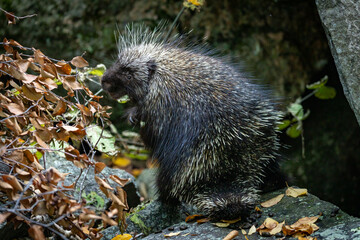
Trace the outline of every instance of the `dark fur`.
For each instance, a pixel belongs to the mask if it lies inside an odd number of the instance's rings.
[[[127,93],[136,107],[131,111],[134,119],[146,123],[141,128],[141,136],[146,146],[151,149],[154,157],[158,160],[159,166],[157,184],[161,201],[175,203],[183,201],[195,204],[207,215],[213,218],[231,219],[246,215],[252,210],[258,199],[258,192],[267,168],[275,164],[279,146],[276,127],[281,115],[275,106],[275,100],[269,91],[251,81],[248,77],[222,58],[211,55],[208,51],[194,45],[182,47],[178,39],[171,42],[165,42],[156,37],[150,40],[145,37],[152,33],[145,30],[144,38],[135,39],[124,37],[120,39],[118,60],[103,76],[102,85],[115,99]],[[132,29],[127,34],[137,34]]]

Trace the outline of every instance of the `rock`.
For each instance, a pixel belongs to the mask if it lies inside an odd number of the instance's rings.
[[[360,59],[360,23],[359,19],[360,13],[360,1],[350,0],[316,0],[316,3],[321,20],[327,36],[332,55],[334,59],[344,92],[349,103],[356,116],[358,122],[360,125],[360,89],[359,85],[360,79],[360,69],[359,65]]]
[[[259,216],[254,218],[253,224],[259,227],[270,214],[274,220],[280,222],[285,221],[286,224],[290,225],[294,223],[299,219],[303,217],[308,217],[317,216],[321,213],[322,215],[316,223],[320,229],[311,235],[320,239],[355,239],[360,236],[360,231],[358,228],[360,224],[360,219],[351,216],[342,211],[336,206],[328,202],[323,201],[311,194],[307,194],[309,195],[296,198],[286,196],[277,204],[268,208],[261,208],[262,212]],[[153,201],[135,214],[130,215],[128,219],[129,228],[127,230],[128,233],[133,232],[145,234],[152,233],[142,239],[150,240],[167,239],[164,235],[172,233],[176,235],[179,231],[179,235],[171,237],[172,240],[181,239],[222,239],[234,229],[238,230],[240,235],[242,235],[240,227],[244,228],[244,221],[240,221],[225,228],[220,228],[209,222],[202,224],[184,222],[185,217],[184,211],[190,214],[196,213],[196,210],[184,206],[177,208],[170,208],[161,204],[157,201]],[[285,192],[284,189],[261,195],[261,202],[265,201]],[[257,232],[252,235],[246,237],[250,240],[261,239],[269,239],[269,237],[262,237]],[[141,227],[135,223],[137,219],[141,219]],[[112,237],[116,236],[116,233],[113,228],[111,231]],[[103,239],[111,239],[109,236]]]
[[[83,173],[81,173],[81,169],[76,167],[73,163],[60,156],[56,154],[48,154],[46,161],[46,168],[54,167],[59,171],[63,173],[70,173],[66,177],[64,185],[70,185],[76,181],[80,174],[81,176],[78,181],[78,184],[75,191],[73,196],[78,200],[80,191],[79,192],[80,187],[84,189],[82,193],[89,197],[87,198],[95,201],[93,205],[97,205],[97,210],[103,211],[107,205],[108,207],[109,200],[101,191],[98,185],[95,180],[95,174],[93,169],[89,167],[89,170],[85,169]],[[111,175],[115,175],[121,178],[130,178],[131,180],[125,185],[124,190],[126,191],[128,204],[130,208],[137,206],[140,202],[140,196],[137,191],[137,187],[135,183],[135,178],[130,174],[123,170],[119,169],[106,168],[101,172],[100,178],[107,178]],[[102,209],[98,209],[99,205],[99,200],[97,196],[99,196],[103,199],[105,203]],[[109,181],[111,185],[114,189],[117,185],[114,181]]]
[[[139,190],[141,194],[145,199],[146,200],[153,200],[157,198],[156,179],[156,174],[157,168],[152,168],[148,169],[144,169],[139,176],[136,181],[139,188]]]

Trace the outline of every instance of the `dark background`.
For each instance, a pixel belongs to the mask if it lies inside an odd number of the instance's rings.
[[[209,0],[200,11],[185,10],[178,24],[177,31],[184,34],[192,29],[191,36],[201,41],[205,39],[210,45],[224,53],[239,57],[245,63],[247,71],[273,88],[277,95],[284,99],[284,108],[296,99],[309,93],[305,85],[319,80],[325,75],[329,76],[328,85],[337,89],[337,96],[330,100],[322,100],[312,97],[304,102],[304,107],[312,112],[304,122],[305,152],[306,156],[302,159],[301,138],[291,139],[283,133],[282,138],[284,144],[282,168],[289,180],[289,184],[308,188],[310,192],[325,200],[335,203],[351,215],[360,216],[360,206],[359,202],[360,182],[359,176],[360,168],[360,129],[344,95],[315,4],[312,0],[265,0],[213,1]],[[0,26],[2,37],[15,40],[25,46],[38,48],[48,56],[58,59],[70,60],[75,56],[80,55],[86,52],[84,56],[94,68],[100,62],[109,67],[116,57],[117,52],[114,34],[117,28],[121,31],[127,22],[142,22],[151,27],[155,26],[162,20],[172,22],[182,7],[182,1],[158,0],[128,0],[116,1],[84,0],[42,1],[0,0],[0,7],[19,16],[23,16],[36,13],[36,17],[19,20],[16,25],[7,25],[5,14],[1,13]],[[122,113],[122,105],[114,104],[113,122],[122,130],[125,126],[125,121],[118,120]]]

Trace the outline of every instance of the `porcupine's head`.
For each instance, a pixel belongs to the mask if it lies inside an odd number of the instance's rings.
[[[157,69],[156,53],[156,48],[162,45],[163,41],[161,40],[163,35],[160,28],[152,31],[143,26],[135,27],[132,25],[127,25],[124,34],[119,35],[118,44],[118,56],[116,61],[105,73],[102,78],[101,83],[104,90],[106,91],[115,99],[119,98],[125,95],[129,95],[130,99],[136,103],[142,100],[147,95],[149,83],[153,77]]]

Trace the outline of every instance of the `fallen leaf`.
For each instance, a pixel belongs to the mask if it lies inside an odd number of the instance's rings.
[[[115,158],[113,158],[112,161],[113,164],[121,168],[124,168],[130,165],[131,164],[131,160],[127,158],[119,157]]]
[[[121,234],[119,235],[118,235],[111,239],[112,240],[129,240],[133,237],[129,234]]]
[[[256,228],[255,225],[251,225],[253,226],[249,229],[248,235],[251,235],[255,233],[256,232]]]
[[[298,188],[288,187],[285,192],[286,196],[297,197],[307,195],[308,192],[307,189],[303,188]]]
[[[202,218],[195,221],[199,224],[205,223],[210,221],[210,219],[208,218]]]
[[[236,230],[231,231],[225,238],[222,239],[225,240],[231,240],[235,238],[235,237],[239,235],[239,232]]]
[[[216,222],[218,223],[214,223],[214,225],[221,228],[225,228],[229,226],[230,224],[230,223]]]
[[[315,223],[318,219],[321,216],[319,215],[320,216],[308,217],[300,218],[298,221],[291,225],[287,225],[283,226],[282,230],[284,234],[284,235],[289,236],[296,235],[294,234],[298,234],[305,235],[303,234],[309,235],[318,230],[319,228]]]
[[[265,232],[267,232],[271,234],[271,235],[275,235],[276,233],[281,232],[283,226],[285,222],[279,223],[275,220],[271,218],[266,218],[262,225],[256,229],[259,233],[261,235]]]
[[[273,206],[280,202],[284,196],[284,194],[281,194],[275,197],[260,204],[261,206],[265,208]]]
[[[240,221],[241,221],[241,217],[238,218],[233,220],[220,220],[223,222],[232,224],[237,222]]]
[[[182,231],[180,231],[178,232],[172,232],[168,234],[166,234],[163,236],[167,238],[168,237],[178,236],[181,232]]]
[[[205,218],[205,216],[200,214],[193,214],[195,215],[190,215],[186,217],[185,222],[189,222],[197,220],[195,219]]]

